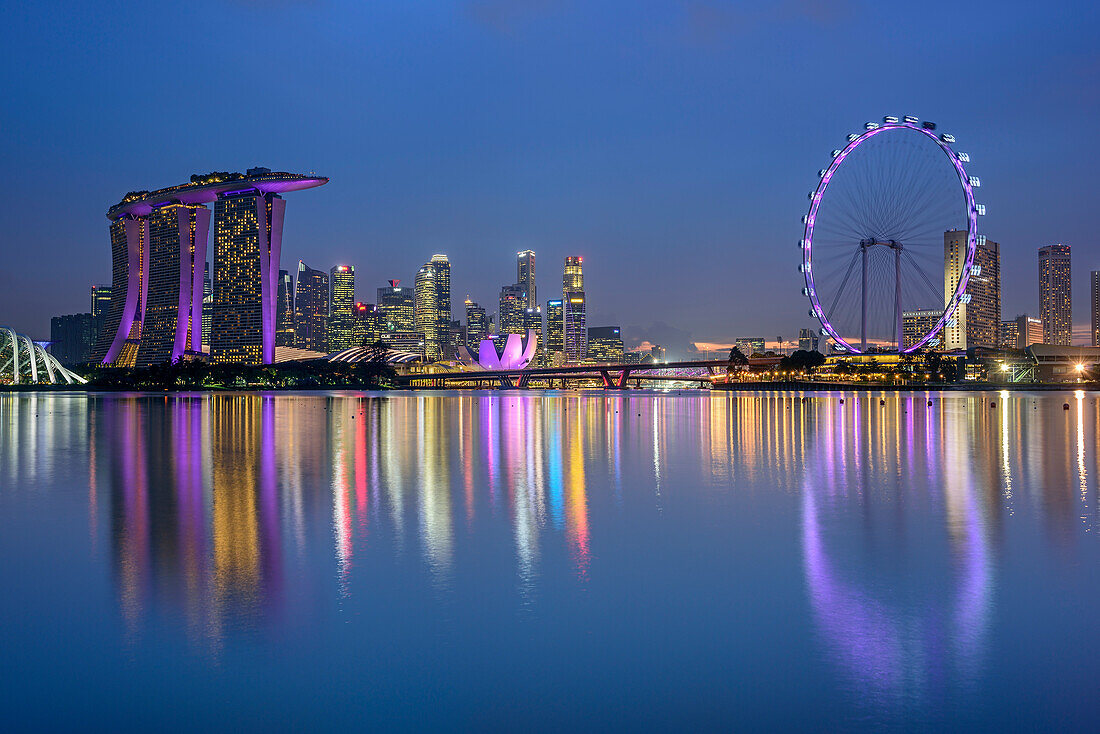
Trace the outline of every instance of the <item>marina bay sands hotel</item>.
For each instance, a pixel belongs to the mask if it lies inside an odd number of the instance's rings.
[[[123,367],[146,366],[201,354],[203,283],[212,210],[206,204],[213,204],[214,232],[212,314],[209,340],[211,361],[270,365],[274,360],[277,291],[285,202],[280,195],[325,184],[329,179],[253,168],[245,173],[216,173],[191,177],[190,183],[154,191],[131,192],[108,211],[112,256],[112,295],[103,330],[92,357],[106,365]]]

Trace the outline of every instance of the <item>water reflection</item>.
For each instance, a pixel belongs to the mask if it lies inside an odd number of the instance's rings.
[[[654,595],[674,583],[678,566],[662,566],[658,556],[698,547],[703,557],[740,533],[755,539],[740,546],[746,565],[774,568],[776,584],[793,578],[806,603],[806,626],[823,658],[861,701],[930,700],[950,686],[970,686],[988,669],[1006,546],[1039,538],[1029,553],[1050,551],[1070,568],[1077,564],[1096,522],[1100,399],[1094,394],[875,395],[575,393],[525,393],[92,395],[0,394],[0,501],[48,488],[54,474],[68,476],[85,491],[89,546],[109,550],[117,615],[131,644],[164,619],[216,652],[236,634],[325,618],[316,607],[330,592],[340,609],[405,588],[422,589],[424,599],[461,599],[473,586],[507,590],[494,598],[531,612],[571,591],[613,598],[634,593],[614,585],[639,562]],[[795,552],[791,564],[775,560],[777,547]],[[303,571],[320,566],[328,579]]]

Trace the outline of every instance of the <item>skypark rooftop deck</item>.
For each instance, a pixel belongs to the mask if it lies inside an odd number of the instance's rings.
[[[141,216],[149,214],[158,206],[170,203],[198,204],[211,203],[221,195],[239,191],[254,191],[279,194],[319,186],[327,183],[329,179],[325,177],[271,171],[263,168],[249,169],[247,174],[217,172],[205,175],[193,176],[191,182],[150,192],[132,192],[108,210],[107,217],[113,221],[126,216]]]

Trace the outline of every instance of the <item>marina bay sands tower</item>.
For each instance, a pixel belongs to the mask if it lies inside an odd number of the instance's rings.
[[[323,185],[328,179],[253,168],[246,173],[216,173],[191,177],[190,183],[154,191],[131,192],[108,211],[112,251],[112,296],[94,358],[106,365],[128,367],[158,364],[201,353],[203,280],[211,218],[209,204],[214,203],[213,315],[209,337],[211,361],[269,364],[274,360],[276,309],[284,204],[281,193]]]

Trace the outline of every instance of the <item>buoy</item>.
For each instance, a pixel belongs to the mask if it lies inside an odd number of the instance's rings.
[[[1069,410],[1070,407],[1068,403],[1064,403],[1062,407],[1063,407],[1063,410]]]
[[[927,405],[930,406],[932,405],[932,400],[929,399],[927,402]]]
[[[990,406],[991,408],[995,408],[996,407],[996,403],[992,401],[991,400]]]
[[[842,397],[839,401],[840,404],[844,404],[844,400]]]
[[[883,405],[885,405],[886,401],[884,399],[880,399],[880,406]]]

